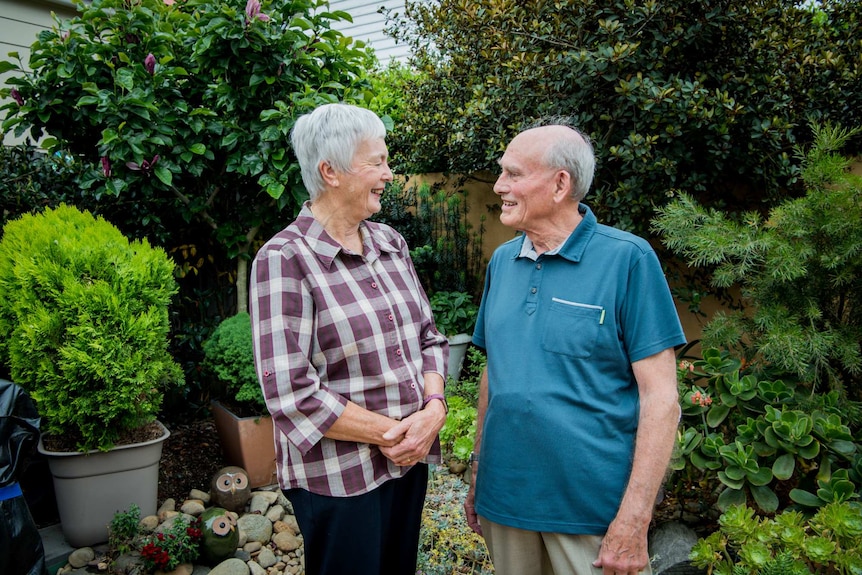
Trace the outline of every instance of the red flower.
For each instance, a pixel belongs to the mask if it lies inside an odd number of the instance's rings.
[[[10,92],[11,97],[16,101],[19,106],[23,106],[24,104],[24,100],[23,98],[17,89],[13,88],[12,88]]]

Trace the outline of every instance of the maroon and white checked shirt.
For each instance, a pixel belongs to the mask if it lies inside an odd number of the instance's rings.
[[[449,344],[435,328],[427,296],[421,287],[403,237],[389,226],[372,222],[360,223],[365,251],[361,256],[342,248],[313,217],[307,202],[294,222],[267,242],[258,252],[252,266],[250,301],[256,370],[274,423],[279,482],[283,489],[299,487],[320,495],[351,496],[369,492],[388,480],[403,476],[409,468],[399,467],[386,458],[375,445],[329,439],[323,436],[344,410],[348,400],[377,413],[400,420],[421,409],[424,392],[423,372],[435,372],[444,377]],[[440,447],[437,440],[425,462],[440,463]]]

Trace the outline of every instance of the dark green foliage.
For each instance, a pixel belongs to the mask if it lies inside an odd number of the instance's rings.
[[[64,204],[36,215],[26,215],[5,225],[0,243],[0,334],[0,363],[8,365],[12,379],[30,393],[42,417],[42,432],[75,440],[80,450],[109,449],[123,433],[153,420],[160,409],[163,389],[182,383],[182,372],[167,351],[169,325],[167,308],[176,289],[172,264],[162,249],[151,247],[147,241],[129,241],[112,224]]]
[[[373,219],[390,225],[403,235],[410,248],[410,254],[424,289],[431,295],[439,291],[448,292],[465,292],[475,299],[480,296],[485,264],[482,253],[483,224],[477,232],[466,219],[468,208],[463,191],[453,192],[437,189],[426,183],[408,186],[396,181],[390,185],[383,199],[383,209]]]
[[[251,407],[261,414],[266,414],[266,406],[261,387],[256,374],[254,362],[251,322],[248,312],[241,312],[222,321],[211,335],[203,344],[204,357],[203,368],[217,380],[228,394],[232,395],[235,400],[242,403],[249,403]]]
[[[741,348],[747,360],[758,354],[776,369],[793,374],[811,388],[823,384],[862,399],[862,213],[862,180],[849,171],[850,159],[837,154],[859,130],[849,131],[828,126],[814,127],[814,146],[805,154],[800,153],[805,196],[780,202],[765,218],[753,211],[737,217],[702,207],[685,193],[661,210],[653,225],[663,236],[665,245],[695,266],[711,272],[711,284],[722,287],[738,284],[751,312],[720,313],[705,326],[704,341],[711,346]]]
[[[469,175],[478,170],[494,170],[505,145],[519,129],[542,116],[568,115],[593,138],[599,159],[594,196],[588,200],[602,220],[645,233],[654,205],[664,205],[669,189],[684,189],[715,204],[761,206],[762,199],[774,200],[793,182],[798,172],[790,154],[793,145],[807,137],[805,126],[810,118],[840,120],[854,126],[862,121],[862,52],[859,48],[862,4],[854,1],[827,2],[810,9],[786,0],[748,1],[673,0],[668,2],[588,1],[441,0],[437,2],[407,2],[406,14],[390,23],[390,32],[412,44],[413,62],[422,75],[407,84],[409,102],[404,125],[395,127],[411,145],[405,152],[413,173],[443,171]]]
[[[350,18],[344,12],[324,10],[324,0],[274,0],[263,3],[260,15],[246,15],[246,0],[188,0],[168,5],[161,0],[97,0],[79,4],[80,15],[41,33],[31,48],[29,66],[17,59],[0,63],[0,72],[13,72],[1,93],[8,97],[15,88],[17,97],[1,107],[7,114],[2,129],[51,135],[42,145],[75,157],[83,166],[74,178],[82,192],[95,199],[124,197],[131,204],[104,214],[135,237],[148,237],[170,247],[193,241],[223,258],[236,259],[237,309],[245,309],[245,264],[257,235],[268,237],[293,215],[306,195],[287,138],[297,116],[322,103],[340,100],[363,100],[365,83],[358,79],[369,58],[366,52],[331,28],[332,22]],[[193,227],[195,240],[180,233]]]
[[[61,203],[77,203],[77,187],[74,182],[76,167],[70,157],[50,156],[28,145],[17,146],[0,146],[0,226],[27,213],[38,211],[46,207],[56,207]]]

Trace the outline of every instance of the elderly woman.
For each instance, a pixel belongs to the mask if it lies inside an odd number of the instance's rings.
[[[329,104],[299,118],[290,136],[310,198],[294,221],[260,248],[253,263],[250,301],[256,369],[275,427],[279,483],[294,509],[303,538],[307,575],[384,574],[415,574],[420,521],[428,477],[427,463],[440,462],[439,431],[445,422],[447,407],[443,394],[447,341],[435,328],[428,300],[418,280],[404,238],[389,226],[365,220],[380,210],[384,187],[392,180],[383,122],[369,110],[342,104]]]

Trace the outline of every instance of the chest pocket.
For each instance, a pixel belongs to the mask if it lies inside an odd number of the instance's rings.
[[[543,333],[542,346],[544,350],[576,358],[590,358],[597,342],[600,328],[604,321],[605,310],[600,306],[553,298]]]

